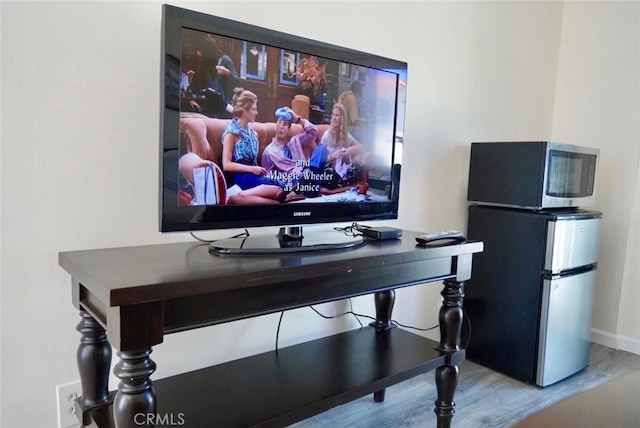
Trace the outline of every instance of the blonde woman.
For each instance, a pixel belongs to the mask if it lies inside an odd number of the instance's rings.
[[[284,183],[268,178],[266,169],[259,165],[258,160],[259,143],[256,132],[250,124],[255,121],[258,112],[257,107],[257,97],[253,92],[235,87],[234,92],[232,110],[233,118],[223,133],[222,138],[223,149],[222,154],[222,162],[223,170],[231,175],[232,183],[239,186],[243,191],[229,199],[229,203],[276,203],[284,200],[285,196],[283,189]]]
[[[327,149],[324,172],[333,177],[333,179],[323,183],[323,186],[329,189],[335,189],[349,185],[359,181],[363,170],[363,162],[365,154],[364,148],[349,132],[346,123],[347,114],[346,109],[342,104],[337,103],[333,106],[331,118],[330,127],[324,134],[320,143],[326,145]]]

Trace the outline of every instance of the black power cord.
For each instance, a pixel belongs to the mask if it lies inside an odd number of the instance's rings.
[[[361,314],[354,312],[352,306],[350,311],[347,311],[342,313],[329,316],[321,313],[315,308],[313,306],[309,306],[310,310],[311,309],[324,319],[331,319],[347,315],[354,315],[360,324],[361,328],[363,327],[362,323],[360,322],[359,317],[363,317],[372,320],[376,320],[372,316]],[[409,329],[420,331],[429,331],[439,327],[439,324],[429,327],[425,328],[421,328],[409,325],[403,324],[395,320],[391,320],[391,323],[397,326]],[[351,303],[351,299],[349,299],[350,305]]]
[[[311,305],[307,306],[323,319],[331,319],[348,315],[353,315],[360,325],[360,329],[364,327],[359,317],[375,320],[375,318],[371,316],[354,312],[351,299],[349,299],[349,302],[351,310],[341,313],[333,315],[327,315],[323,314]],[[429,331],[438,328],[440,324],[425,328],[421,328],[409,325],[403,324],[395,320],[391,320],[391,323],[397,326],[418,331]],[[468,326],[468,332],[469,332],[467,340],[463,348],[467,349],[471,335],[471,322],[466,312],[463,308],[463,323],[465,319]],[[284,311],[282,311],[279,318],[276,334],[275,345],[275,350],[277,354],[280,328],[284,313]]]
[[[276,333],[275,344],[275,351],[277,354],[278,350],[278,343],[280,328],[283,317],[285,311],[281,311],[279,319]]]
[[[363,234],[362,230],[370,228],[369,226],[361,225],[357,223],[353,222],[350,226],[342,227],[334,227],[333,229],[337,231],[343,232],[345,235],[354,237],[363,236]]]
[[[472,333],[471,322],[469,317],[463,307],[463,324],[465,319],[466,320],[468,328],[467,340],[463,348],[467,349],[470,342],[471,337]]]
[[[250,236],[248,229],[244,229],[244,232],[238,234],[227,238],[218,239],[214,240],[209,240],[203,239],[197,236],[192,232],[189,232],[192,237],[198,241],[209,244],[223,239],[231,239]]]
[[[353,315],[359,323],[362,329],[363,325],[362,323],[359,319],[359,317],[363,317],[368,318],[372,320],[376,319],[367,315],[361,314],[356,313],[352,310],[330,316],[320,313],[317,309],[312,306],[309,306],[310,310],[311,309],[317,314],[321,317],[325,319],[331,319],[347,315]]]

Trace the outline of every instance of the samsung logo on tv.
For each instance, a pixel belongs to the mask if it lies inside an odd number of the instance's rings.
[[[298,212],[293,212],[293,216],[296,217],[311,216],[311,212],[309,211],[296,211]]]

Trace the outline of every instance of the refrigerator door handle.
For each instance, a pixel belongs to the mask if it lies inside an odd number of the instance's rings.
[[[558,272],[552,272],[546,271],[542,272],[543,279],[548,280],[553,280],[568,277],[575,275],[579,275],[586,272],[592,271],[597,269],[597,262],[589,265],[583,266],[577,268],[569,269]]]

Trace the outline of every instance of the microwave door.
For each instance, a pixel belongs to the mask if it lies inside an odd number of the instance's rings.
[[[591,205],[595,202],[595,177],[597,166],[598,154],[596,149],[579,148],[579,150],[573,146],[556,143],[550,143],[547,150],[546,163],[542,200],[542,207],[584,206]]]

